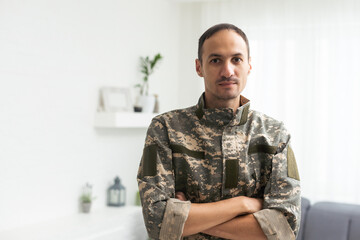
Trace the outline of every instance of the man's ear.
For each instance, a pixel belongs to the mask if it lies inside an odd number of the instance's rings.
[[[199,59],[196,59],[195,61],[196,67],[196,71],[198,75],[198,76],[203,77],[202,70],[202,68],[201,63]]]
[[[252,69],[251,61],[251,57],[249,57],[248,62],[249,66],[248,75],[249,75]]]

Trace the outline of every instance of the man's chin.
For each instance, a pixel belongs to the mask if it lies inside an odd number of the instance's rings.
[[[222,94],[218,96],[218,99],[220,99],[224,101],[233,100],[239,98],[240,94],[241,93],[234,93],[230,94]]]

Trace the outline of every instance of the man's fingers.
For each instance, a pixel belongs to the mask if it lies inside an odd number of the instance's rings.
[[[180,200],[183,201],[187,201],[187,200],[184,193],[182,192],[176,192],[175,194],[175,198]]]
[[[263,199],[253,198],[242,196],[237,198],[240,200],[241,205],[242,205],[245,212],[246,213],[253,213],[261,210],[263,206]]]
[[[263,199],[252,199],[254,200],[254,204],[253,211],[256,212],[261,210],[263,206]]]

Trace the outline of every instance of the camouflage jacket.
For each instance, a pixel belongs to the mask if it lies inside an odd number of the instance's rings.
[[[268,239],[288,240],[295,239],[299,228],[300,220],[300,183],[294,154],[290,146],[290,136],[282,123],[258,112],[249,109],[251,103],[241,95],[241,105],[234,116],[232,109],[205,109],[204,104],[204,95],[202,95],[197,105],[186,109],[176,110],[162,114],[154,118],[148,130],[142,157],[138,173],[138,182],[145,223],[150,239],[180,239],[191,203],[204,203],[213,202],[237,196],[245,196],[264,199],[263,209],[253,214],[257,220]],[[201,233],[183,239],[222,239]],[[184,192],[188,201],[181,201],[174,198],[176,191]]]

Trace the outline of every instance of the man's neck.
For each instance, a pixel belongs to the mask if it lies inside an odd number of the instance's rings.
[[[240,106],[240,95],[237,97],[233,99],[223,100],[225,99],[216,99],[214,102],[212,99],[208,99],[205,94],[205,104],[206,108],[229,108],[233,109],[233,112],[235,115],[237,110]]]

